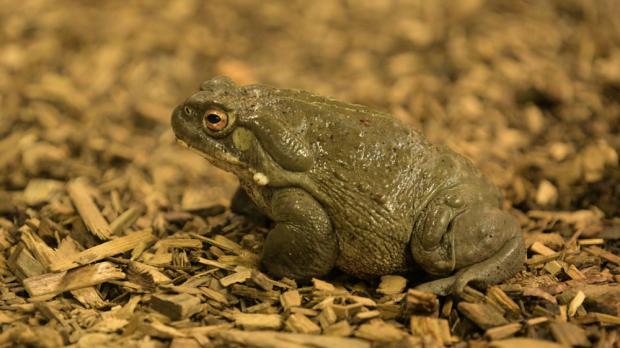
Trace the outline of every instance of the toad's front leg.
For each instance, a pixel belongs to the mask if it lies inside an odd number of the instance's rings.
[[[276,191],[272,197],[271,206],[273,219],[276,225],[269,233],[266,239],[261,259],[261,264],[264,269],[273,276],[297,279],[308,279],[325,275],[334,267],[338,253],[338,246],[337,239],[333,232],[331,221],[321,205],[309,194],[303,190],[296,188],[284,188]]]

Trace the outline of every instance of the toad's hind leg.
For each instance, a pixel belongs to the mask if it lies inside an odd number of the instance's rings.
[[[329,217],[320,204],[309,194],[301,189],[293,188],[286,188],[275,192],[271,200],[272,213],[275,226],[269,233],[265,242],[261,259],[261,265],[269,273],[278,277],[287,277],[295,279],[308,279],[325,275],[334,267],[338,253],[338,244]]]
[[[481,288],[503,281],[522,269],[525,256],[525,249],[520,227],[516,219],[507,213],[496,208],[486,207],[476,207],[454,220],[451,232],[455,234],[453,249],[456,248],[454,255],[457,272],[451,276],[419,285],[417,289],[444,295],[451,293],[460,293],[468,283]],[[500,247],[497,249],[493,248],[494,244]],[[489,250],[497,250],[488,254]]]
[[[524,253],[523,242],[515,238],[507,242],[495,255],[481,262],[471,265],[460,270],[451,276],[422,284],[416,287],[416,290],[432,292],[444,296],[453,293],[461,293],[467,284],[471,283],[479,288],[484,288],[504,280],[522,268],[523,261],[521,255]]]

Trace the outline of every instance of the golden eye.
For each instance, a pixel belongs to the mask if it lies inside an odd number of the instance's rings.
[[[189,106],[185,106],[184,109],[184,113],[189,116],[192,114],[192,110]]]
[[[220,131],[226,127],[228,123],[228,117],[226,113],[220,110],[216,109],[210,109],[205,112],[203,122],[206,127],[212,131],[216,132]]]

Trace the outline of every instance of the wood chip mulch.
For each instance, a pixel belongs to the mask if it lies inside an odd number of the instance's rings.
[[[1,1],[0,6],[0,329],[0,347],[244,347],[620,347],[620,33],[618,1],[411,1],[320,1],[314,4],[304,1],[257,2],[248,0],[180,1],[167,2]],[[362,281],[338,273],[306,283],[268,277],[256,267],[268,226],[229,212],[228,204],[236,179],[175,144],[168,122],[171,109],[206,79],[218,74],[227,74],[240,83],[260,82],[310,90],[389,111],[404,122],[422,130],[432,141],[445,143],[474,160],[506,193],[505,207],[519,218],[529,250],[525,270],[506,282],[486,289],[467,288],[460,296],[439,297],[411,289],[424,279],[390,274],[375,281]]]

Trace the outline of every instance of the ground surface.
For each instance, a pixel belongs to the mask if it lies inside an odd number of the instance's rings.
[[[473,347],[538,345],[620,346],[620,169],[620,29],[618,1],[412,1],[248,1],[1,1],[0,15],[0,346],[55,346],[73,344],[82,347],[111,346],[239,346],[286,347],[468,345]],[[308,284],[271,280],[254,267],[266,230],[225,210],[236,181],[175,144],[168,122],[171,109],[206,79],[224,73],[240,83],[262,82],[282,87],[301,88],[389,111],[436,142],[443,142],[474,160],[506,193],[506,206],[520,219],[529,249],[527,270],[495,288],[469,291],[461,297],[438,298],[406,290],[401,277],[389,277],[380,282],[364,282],[338,275]]]

